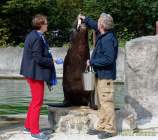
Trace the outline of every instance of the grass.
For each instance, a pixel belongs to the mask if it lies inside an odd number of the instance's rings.
[[[134,132],[131,130],[124,130],[120,132],[118,132],[119,137],[120,136],[157,136],[158,132],[152,131],[149,130],[149,131],[140,130],[136,132]]]
[[[15,114],[19,114],[26,113],[28,108],[27,106],[21,105],[23,106],[17,105],[0,105],[0,114],[3,115]],[[41,114],[43,115],[48,114],[47,106],[45,105],[43,105],[41,110]]]
[[[124,48],[125,48],[126,41],[124,40],[119,40],[119,47]]]

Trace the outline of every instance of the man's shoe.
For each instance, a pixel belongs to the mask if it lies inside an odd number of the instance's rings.
[[[103,131],[105,132],[101,131],[103,132],[98,133],[98,135],[97,135],[99,139],[104,139],[109,138],[115,136],[111,133],[107,132]]]
[[[31,137],[36,140],[48,140],[49,138],[43,133],[41,132],[37,134],[31,134]]]
[[[23,128],[23,133],[26,134],[30,134],[31,133],[29,129],[27,128]]]
[[[98,106],[94,104],[90,104],[89,107],[94,110],[98,110]]]
[[[87,134],[92,135],[96,135],[102,132],[103,131],[101,131],[94,129],[89,129],[87,132]]]

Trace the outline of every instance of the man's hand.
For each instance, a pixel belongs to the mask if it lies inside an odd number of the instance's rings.
[[[87,67],[91,66],[90,65],[90,60],[88,59],[86,63]]]
[[[54,59],[52,59],[52,64],[54,64]]]
[[[82,20],[86,19],[85,18],[85,16],[80,14],[79,14],[78,18]]]

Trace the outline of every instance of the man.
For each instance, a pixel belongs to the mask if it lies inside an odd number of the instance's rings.
[[[97,134],[99,139],[102,139],[110,137],[116,135],[116,129],[115,114],[113,96],[113,82],[116,78],[116,63],[118,48],[118,42],[114,33],[112,30],[113,28],[113,19],[111,15],[104,13],[102,13],[99,18],[97,22],[88,17],[82,16],[84,15],[79,15],[79,18],[89,27],[95,30],[97,34],[96,39],[96,44],[90,60],[87,63],[87,65],[91,65],[96,73],[96,92],[98,96],[100,107],[98,111],[99,121],[96,129],[92,129],[87,132],[90,134]]]

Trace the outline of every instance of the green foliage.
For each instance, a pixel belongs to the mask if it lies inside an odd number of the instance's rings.
[[[70,1],[64,0],[56,0],[55,7],[55,8],[56,9],[52,10],[53,7],[50,7],[49,11],[49,29],[52,30],[59,30],[59,38],[55,38],[53,37],[51,32],[48,33],[50,42],[53,42],[50,44],[54,44],[58,46],[62,46],[62,44],[69,41],[69,36],[72,26],[72,24],[76,18],[80,11],[81,7],[81,5],[80,0],[68,0]]]
[[[21,48],[24,48],[24,43],[19,43],[19,45],[17,45]]]
[[[83,14],[85,14],[97,20],[102,10],[102,6],[100,4],[102,3],[100,1],[94,0],[84,0],[83,3],[83,10],[82,8]]]
[[[158,0],[110,0],[112,1],[106,0],[47,0],[1,0],[0,3],[0,46],[4,46],[8,43],[15,42],[16,45],[23,41],[27,33],[32,30],[31,26],[31,22],[32,18],[35,14],[40,13],[47,15],[49,24],[49,30],[47,34],[50,44],[57,46],[62,46],[63,43],[67,43],[69,40],[69,35],[74,21],[79,13],[89,16],[96,20],[97,20],[101,12],[109,13],[113,16],[115,23],[115,30],[119,39],[124,40],[129,40],[136,37],[144,35],[150,35],[155,33],[155,23],[158,19]],[[57,30],[59,31],[59,36],[54,38],[52,31]],[[90,41],[90,45],[92,44],[91,33],[89,36]]]
[[[126,40],[122,39],[119,39],[119,47],[124,48],[126,43]]]
[[[9,30],[3,21],[0,19],[0,47],[6,47],[8,42],[8,40],[10,36]]]
[[[3,19],[10,30],[11,36],[10,41],[15,41],[16,45],[17,44],[22,41],[24,41],[24,38],[26,35],[31,29],[31,22],[32,18],[35,14],[40,13],[47,14],[48,8],[47,9],[48,0],[29,0],[25,1],[21,0],[9,0],[4,4],[2,5],[1,9],[2,13],[1,14],[3,18]]]
[[[70,47],[70,43],[64,43],[63,46],[64,48],[68,49]]]
[[[133,39],[136,35],[136,33],[132,32],[131,34],[125,26],[122,31],[117,32],[117,36],[119,40],[124,40],[124,41]]]
[[[114,20],[116,24],[116,30],[120,32],[123,32],[126,27],[127,29],[129,34],[135,34],[135,37],[144,35],[153,34],[155,29],[155,21],[157,20],[158,14],[158,1],[156,0],[123,0],[125,1],[119,0],[111,0],[110,2],[106,0],[102,0],[101,2],[102,8],[105,12],[111,13],[114,18]]]

